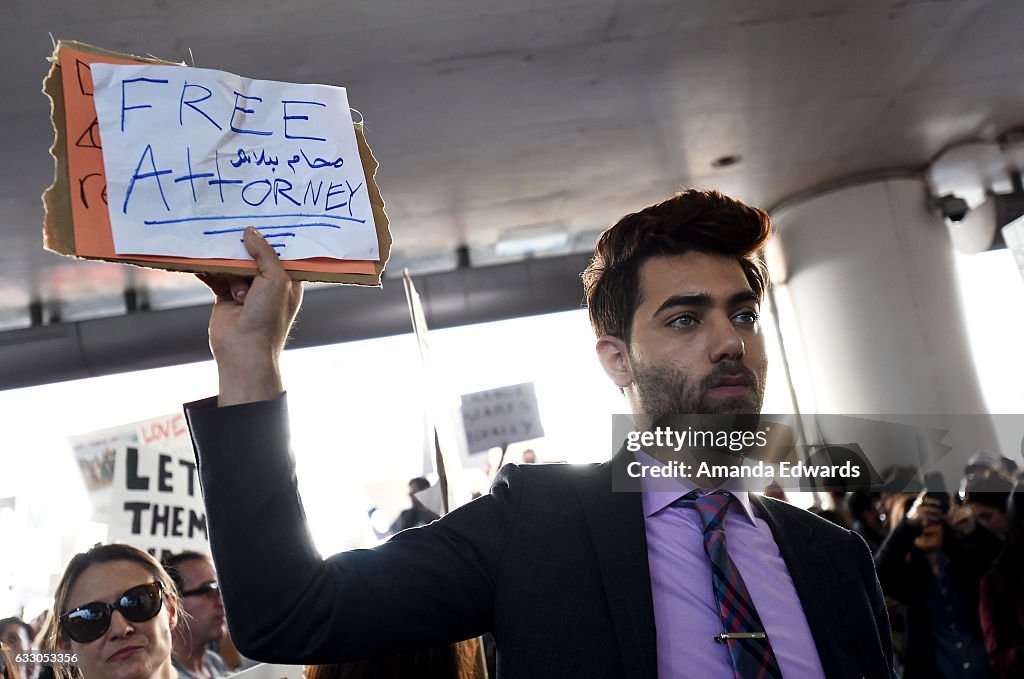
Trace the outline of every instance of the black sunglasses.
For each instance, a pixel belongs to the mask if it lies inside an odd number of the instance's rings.
[[[199,595],[208,595],[212,593],[219,593],[219,584],[215,581],[210,581],[190,590],[182,591],[181,594],[184,597]]]
[[[163,598],[163,584],[157,581],[133,587],[123,592],[117,600],[111,603],[91,602],[61,615],[59,619],[61,627],[66,635],[78,643],[89,643],[101,637],[109,628],[113,611],[117,610],[129,621],[139,623],[152,619],[161,611]]]

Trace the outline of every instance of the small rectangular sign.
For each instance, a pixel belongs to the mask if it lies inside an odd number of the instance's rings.
[[[544,433],[540,417],[533,383],[523,383],[461,396],[461,410],[469,453],[483,452],[495,447],[505,447],[511,443],[542,437]]]

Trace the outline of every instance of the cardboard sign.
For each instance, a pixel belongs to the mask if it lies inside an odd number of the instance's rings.
[[[116,449],[109,521],[108,540],[125,542],[149,551],[158,557],[165,553],[176,553],[187,549],[209,553],[205,510],[202,499],[195,459],[191,452],[168,452],[154,448],[121,445]]]
[[[533,382],[514,385],[461,396],[461,411],[469,453],[483,452],[495,447],[503,448],[512,443],[542,437],[544,433],[540,418]]]
[[[196,258],[179,256],[119,254],[115,251],[108,204],[111,200],[103,160],[103,148],[93,89],[92,64],[158,64],[174,66],[186,73],[192,70],[166,62],[107,51],[80,43],[61,41],[54,52],[51,69],[43,83],[43,89],[51,101],[55,141],[51,149],[55,162],[54,184],[45,191],[44,247],[60,254],[180,271],[251,275],[256,267],[252,259]],[[365,195],[370,204],[379,253],[375,260],[342,260],[319,257],[283,261],[284,267],[294,279],[380,286],[380,278],[390,252],[391,238],[381,196],[374,180],[377,163],[365,142],[360,123],[354,129],[359,160],[366,180]],[[302,115],[308,114],[297,105],[292,105],[287,115],[297,117],[289,124],[300,125]],[[319,154],[310,158],[314,165]],[[329,183],[321,191],[329,191]]]
[[[91,68],[107,186],[108,204],[116,253],[172,255],[196,258],[247,258],[240,236],[247,224],[254,224],[284,259],[322,258],[377,260],[377,241],[345,88],[318,85],[304,85],[249,79],[214,70],[154,65],[116,65],[96,63]]]

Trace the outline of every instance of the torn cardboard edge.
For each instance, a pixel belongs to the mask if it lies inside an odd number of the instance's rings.
[[[45,249],[66,256],[189,273],[219,273],[249,276],[255,274],[256,266],[252,260],[219,260],[214,264],[191,258],[130,255],[93,256],[81,255],[76,251],[67,145],[68,137],[60,55],[63,48],[97,56],[163,65],[185,66],[185,64],[115,52],[74,41],[60,40],[50,58],[51,67],[43,82],[42,91],[50,99],[54,141],[49,151],[54,160],[54,181],[42,194],[44,210],[43,245]],[[335,270],[310,270],[308,262],[317,261],[318,269],[345,268],[347,261],[318,258],[311,260],[281,260],[293,280],[342,283],[380,287],[382,274],[390,254],[392,239],[382,197],[374,178],[378,164],[365,140],[362,122],[353,124],[375,224],[380,260],[371,262],[375,273],[357,273]]]

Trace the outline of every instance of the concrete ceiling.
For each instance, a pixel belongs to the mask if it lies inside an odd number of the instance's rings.
[[[468,245],[474,265],[489,261],[501,233],[560,226],[577,236],[563,251],[589,248],[597,229],[684,186],[710,186],[765,207],[812,188],[862,173],[923,168],[943,147],[972,138],[992,140],[1024,123],[1024,4],[1013,0],[732,0],[693,2],[674,0],[523,0],[517,3],[474,0],[379,0],[375,2],[221,0],[217,2],[4,0],[0,45],[2,101],[3,179],[0,185],[0,331],[123,315],[126,290],[135,290],[154,310],[204,302],[207,293],[189,276],[65,258],[41,250],[41,193],[53,176],[48,102],[39,90],[52,47],[50,36],[267,79],[342,85],[366,122],[367,138],[380,162],[378,179],[391,221],[396,260],[434,256],[453,263],[456,247]],[[742,156],[738,164],[716,169],[715,160],[728,155]]]

